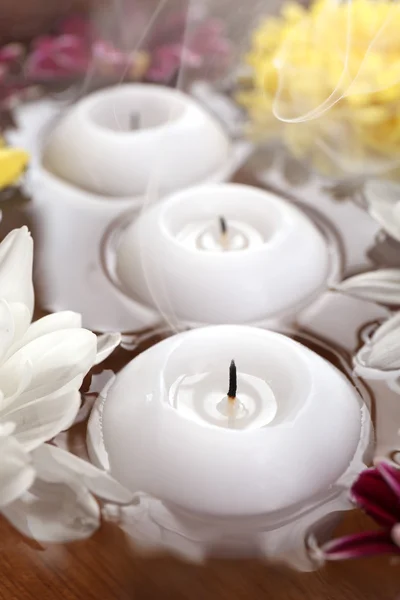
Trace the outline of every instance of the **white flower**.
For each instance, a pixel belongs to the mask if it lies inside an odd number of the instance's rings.
[[[32,278],[33,242],[26,227],[11,232],[0,245],[0,511],[22,532],[43,541],[63,541],[85,537],[98,527],[100,519],[99,507],[91,492],[113,502],[129,502],[131,494],[105,473],[66,452],[44,443],[72,425],[80,406],[80,388],[84,377],[91,367],[106,358],[120,342],[120,334],[109,334],[98,338],[91,332],[82,328],[80,315],[70,312],[62,312],[47,316],[31,324],[34,300]]]
[[[379,327],[372,336],[359,351],[354,358],[354,366],[356,373],[366,379],[385,380],[392,389],[399,391],[397,381],[400,376],[400,313],[396,313]]]
[[[388,181],[372,180],[365,184],[364,194],[368,211],[372,218],[382,226],[386,233],[398,241],[400,241],[400,185]]]
[[[42,444],[29,455],[21,448],[13,447],[17,443],[13,437],[7,437],[11,445],[6,450],[12,450],[8,463],[18,464],[18,470],[7,469],[10,476],[8,481],[9,499],[15,497],[2,508],[3,515],[23,534],[40,541],[51,542],[62,542],[78,540],[88,537],[99,527],[101,514],[99,505],[92,494],[111,503],[128,504],[132,499],[132,494],[114,480],[105,472],[98,469],[89,463],[55,446],[48,444]]]
[[[364,273],[348,278],[336,286],[335,289],[340,292],[354,297],[373,302],[388,305],[393,305],[400,306],[400,269],[382,269],[380,270]]]
[[[355,372],[360,376],[366,379],[383,380],[395,391],[400,393],[400,311],[396,313],[381,325],[358,352],[353,359]],[[400,269],[383,269],[357,275],[347,279],[335,287],[336,291],[368,301],[391,306],[400,306]]]
[[[35,479],[35,472],[31,464],[30,456],[12,435],[15,430],[15,426],[11,423],[0,425],[0,454],[1,458],[0,467],[0,508],[12,503],[15,500],[27,489],[32,485]]]

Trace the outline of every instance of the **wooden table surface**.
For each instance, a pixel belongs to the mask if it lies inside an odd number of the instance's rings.
[[[135,552],[130,541],[116,525],[106,524],[91,539],[78,543],[43,547],[20,536],[0,516],[0,600],[130,600],[236,600],[253,599],[284,600],[400,600],[400,563],[383,558],[334,563],[314,573],[297,573],[286,568],[259,561],[210,560],[205,566],[194,566],[168,556],[144,556]],[[3,218],[0,224],[0,240],[11,229],[28,222],[25,212],[26,201],[10,201],[9,208],[3,203]],[[359,531],[371,527],[371,523],[358,510],[347,514],[337,534]],[[251,182],[243,174],[237,180]]]
[[[194,566],[169,557],[145,557],[135,554],[124,534],[116,527],[107,524],[89,540],[68,545],[42,548],[35,544],[24,540],[4,521],[0,521],[0,600],[53,600],[57,599],[74,600],[225,600],[238,600],[262,598],[273,600],[398,600],[400,596],[400,565],[383,558],[332,564],[315,573],[300,574],[288,569],[256,561],[231,561],[213,560],[204,566]],[[361,526],[359,514],[355,512],[345,521],[349,529]]]

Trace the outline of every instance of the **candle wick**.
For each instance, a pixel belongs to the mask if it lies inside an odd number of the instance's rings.
[[[131,113],[129,119],[129,124],[130,130],[136,130],[140,128],[140,120],[139,113],[135,112],[136,113]]]
[[[227,396],[229,400],[233,401],[236,399],[237,391],[237,370],[236,365],[234,360],[232,360],[229,369],[229,387],[228,391]]]
[[[226,219],[222,216],[220,216],[219,219],[220,228],[221,236],[226,236],[227,234],[227,224]]]
[[[226,220],[223,216],[219,216],[220,234],[220,240],[221,246],[223,250],[227,250],[228,246],[228,228]]]

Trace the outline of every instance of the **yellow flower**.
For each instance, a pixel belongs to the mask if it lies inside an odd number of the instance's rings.
[[[400,4],[387,0],[356,0],[338,3],[333,0],[315,0],[307,10],[295,1],[283,6],[280,16],[264,19],[253,33],[251,47],[244,60],[251,73],[245,90],[238,89],[237,100],[248,112],[251,133],[258,139],[280,135],[297,156],[309,157],[311,148],[325,148],[331,157],[340,157],[342,162],[355,161],[358,165],[367,164],[369,159],[391,162],[395,156],[400,159],[400,35]],[[305,120],[300,128],[295,121]]]
[[[16,184],[26,168],[29,160],[29,156],[27,152],[21,149],[16,148],[6,147],[2,138],[0,141],[0,190],[10,187]]]

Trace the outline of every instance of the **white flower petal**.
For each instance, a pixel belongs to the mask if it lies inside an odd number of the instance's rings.
[[[1,422],[0,425],[0,437],[10,436],[14,433],[15,429],[15,424],[11,422]]]
[[[21,303],[13,303],[9,305],[14,321],[14,336],[13,345],[10,347],[8,355],[12,354],[14,344],[18,342],[25,334],[31,322],[31,314],[27,306]]]
[[[23,304],[17,303],[9,304],[3,298],[0,301],[0,364],[9,356],[13,353],[16,344],[24,335],[29,326],[31,317],[28,308]]]
[[[80,314],[70,311],[63,311],[46,316],[32,323],[29,328],[21,339],[19,339],[15,345],[13,345],[12,351],[15,352],[25,345],[38,338],[47,334],[62,330],[82,328],[82,319]]]
[[[400,333],[398,329],[394,329],[376,342],[371,344],[368,362],[368,366],[375,369],[379,369],[385,371],[392,370],[396,370],[400,368]]]
[[[100,525],[100,509],[92,495],[88,493],[84,486],[80,486],[74,481],[63,483],[50,483],[37,481],[28,493],[2,510],[3,514],[20,533],[41,542],[63,543],[85,539],[94,533]]]
[[[96,335],[84,329],[69,329],[53,332],[39,337],[20,349],[0,367],[0,380],[5,398],[5,403],[7,407],[7,396],[14,394],[17,384],[17,375],[20,370],[20,365],[28,360],[32,362],[33,376],[28,388],[18,402],[29,402],[33,399],[51,394],[69,383],[78,379],[78,386],[94,363],[96,355]]]
[[[4,299],[0,299],[0,363],[2,362],[9,349],[14,339],[15,332],[14,323],[14,318],[9,305]]]
[[[26,451],[31,451],[43,443],[52,439],[59,433],[71,426],[79,410],[81,402],[81,396],[78,390],[68,390],[64,394],[52,395],[42,398],[33,401],[8,412],[7,418],[16,425],[14,436],[20,444],[24,447]]]
[[[125,504],[131,503],[134,494],[128,490],[111,477],[108,473],[97,468],[90,463],[59,448],[48,444],[44,444],[36,449],[32,454],[35,467],[37,469],[39,477],[46,480],[53,480],[60,472],[65,471],[78,477],[92,493],[101,498],[110,502]]]
[[[1,297],[9,303],[20,303],[24,304],[32,316],[34,301],[34,294],[32,280],[33,248],[33,241],[27,227],[24,226],[9,233],[0,245],[0,283]]]
[[[399,370],[393,370],[386,371],[370,366],[370,360],[371,346],[366,346],[362,347],[353,359],[354,371],[358,376],[366,380],[385,381],[387,385],[391,385],[391,381],[397,378],[400,374]]]
[[[367,343],[362,346],[353,359],[354,363],[355,371],[358,375],[366,379],[384,379],[389,383],[392,378],[397,379],[400,366],[400,312],[398,312],[382,324],[375,332]]]
[[[121,341],[121,333],[109,333],[98,336],[97,341],[97,352],[95,364],[96,365],[104,361],[115,349],[119,345]]]
[[[336,286],[336,290],[349,295],[366,300],[389,305],[400,305],[400,269],[384,269],[357,275],[346,280]]]
[[[23,395],[25,391],[31,383],[33,375],[33,369],[30,361],[26,360],[25,362],[21,362],[15,365],[15,368],[9,381],[0,379],[1,382],[4,388],[0,402],[0,420],[6,420],[10,407],[14,407],[18,401]],[[6,391],[8,397],[4,397],[5,393],[4,390]]]
[[[371,339],[372,344],[377,342],[381,340],[388,334],[394,330],[398,330],[399,336],[399,344],[400,342],[400,312],[397,312],[396,314],[388,319],[376,330]]]
[[[35,478],[35,472],[31,464],[30,457],[13,436],[7,434],[7,430],[3,429],[3,435],[0,435],[0,504],[1,508],[13,502],[23,494],[32,484]]]
[[[400,190],[398,185],[388,181],[372,180],[365,184],[365,196],[369,213],[384,229],[390,236],[399,241],[400,241],[400,219],[399,210]]]

